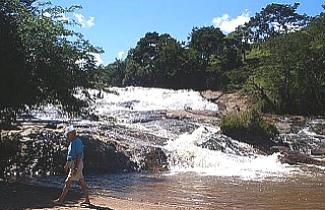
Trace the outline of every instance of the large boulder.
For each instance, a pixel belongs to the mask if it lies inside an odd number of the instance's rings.
[[[66,159],[68,143],[62,136],[63,131],[59,128],[49,128],[46,126],[34,126],[24,127],[20,130],[13,132],[9,131],[6,135],[5,144],[1,142],[0,147],[1,154],[7,154],[0,160],[0,179],[9,180],[16,180],[20,178],[31,177],[55,175],[62,175],[66,173],[63,170]],[[85,147],[85,165],[84,172],[87,174],[102,174],[122,172],[131,172],[144,170],[149,171],[162,171],[167,170],[167,158],[165,154],[159,147],[130,145],[122,141],[111,139],[100,133],[92,132],[87,132],[79,127],[79,136]]]
[[[126,145],[122,145],[115,141],[111,140],[102,140],[94,138],[89,135],[87,136],[80,136],[85,146],[85,173],[91,173],[95,174],[102,173],[127,172],[134,171],[138,169],[137,164],[130,159],[130,154],[128,154],[128,148]]]
[[[168,170],[168,168],[167,157],[165,153],[162,149],[155,147],[150,147],[152,148],[148,148],[146,153],[145,154],[143,163],[142,168],[144,170],[154,172],[160,172]]]

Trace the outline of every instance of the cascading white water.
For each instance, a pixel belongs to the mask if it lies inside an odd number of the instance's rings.
[[[100,115],[108,111],[117,110],[151,111],[158,110],[184,110],[185,108],[189,108],[195,110],[209,110],[218,111],[218,105],[209,102],[200,96],[199,92],[191,90],[175,90],[156,88],[132,87],[127,87],[125,88],[110,88],[111,93],[102,92],[102,97],[96,99],[95,105],[97,110]],[[88,92],[92,95],[100,94],[98,90],[91,90]]]
[[[100,116],[105,116],[110,115],[116,111],[145,111],[168,110],[182,110],[186,109],[199,110],[205,110],[218,111],[218,105],[209,102],[200,96],[199,92],[191,90],[175,90],[156,88],[132,87],[118,88],[114,87],[110,88],[110,92],[101,91],[93,89],[89,89],[88,92],[93,101],[90,105],[93,110]],[[55,106],[48,105],[36,110],[32,110],[32,114],[39,119],[45,119],[62,118],[61,114]],[[77,97],[85,99],[80,92]]]
[[[169,152],[169,162],[171,173],[190,172],[195,172],[202,175],[225,176],[237,176],[243,179],[255,180],[258,179],[263,179],[267,177],[280,177],[289,175],[290,173],[294,173],[295,169],[279,162],[278,157],[279,154],[275,154],[268,156],[256,154],[255,150],[249,145],[232,140],[232,143],[240,145],[240,148],[249,151],[244,155],[239,155],[235,154],[235,151],[224,151],[212,150],[199,146],[207,139],[204,135],[208,128],[200,127],[191,134],[184,134],[175,140],[169,140],[164,148]],[[215,131],[209,130],[210,134],[215,134]]]
[[[168,152],[169,160],[169,165],[172,173],[192,171],[204,175],[227,176],[238,176],[244,179],[256,179],[271,176],[279,176],[291,174],[293,170],[289,167],[280,163],[277,154],[269,156],[260,155],[252,147],[247,144],[236,141],[228,137],[227,142],[223,143],[217,139],[214,140],[218,147],[222,147],[222,150],[208,148],[201,146],[210,139],[221,135],[218,128],[214,125],[204,125],[194,121],[190,123],[200,127],[190,134],[186,133],[182,135],[176,134],[173,128],[176,123],[179,127],[186,126],[186,123],[178,124],[180,120],[167,121],[163,116],[159,114],[161,110],[183,110],[218,111],[218,106],[208,101],[200,96],[199,92],[190,90],[174,90],[154,88],[132,87],[124,88],[111,88],[109,92],[94,90],[87,90],[92,99],[90,106],[94,113],[100,117],[99,123],[105,124],[107,117],[115,117],[117,124],[122,124],[136,132],[142,132],[169,139],[163,148]],[[38,119],[66,119],[66,117],[62,116],[56,107],[50,105],[32,112]],[[89,121],[79,120],[77,125],[91,125],[92,128],[91,132],[96,132],[97,128],[97,124]],[[127,133],[117,134],[124,138],[128,138],[134,142],[142,143],[135,139]],[[146,123],[146,119],[151,119],[150,123]],[[141,120],[134,120],[139,117]]]

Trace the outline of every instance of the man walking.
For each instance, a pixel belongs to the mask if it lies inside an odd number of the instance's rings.
[[[74,181],[78,181],[85,195],[85,201],[81,203],[84,204],[90,204],[88,191],[87,186],[85,182],[84,177],[82,172],[83,168],[84,150],[84,146],[79,138],[77,137],[75,128],[72,126],[68,126],[65,131],[65,136],[66,134],[67,139],[70,143],[68,149],[67,162],[64,167],[65,171],[69,173],[65,181],[65,184],[62,192],[59,198],[53,201],[56,204],[63,204],[65,197],[67,194],[71,186],[73,180]]]

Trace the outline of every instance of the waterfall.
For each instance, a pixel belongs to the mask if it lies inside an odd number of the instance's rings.
[[[99,117],[99,121],[95,122],[90,120],[81,119],[74,121],[75,125],[88,129],[87,132],[91,134],[96,134],[101,133],[105,138],[116,139],[132,145],[140,151],[144,151],[143,147],[158,147],[167,153],[169,168],[171,173],[190,172],[194,172],[201,175],[224,176],[236,176],[245,179],[257,179],[272,176],[279,177],[294,173],[295,169],[279,162],[278,154],[268,155],[263,155],[258,151],[249,145],[235,140],[221,134],[220,129],[214,122],[203,122],[194,117],[180,118],[168,118],[167,113],[171,111],[182,112],[188,113],[189,110],[196,111],[217,112],[219,107],[215,104],[210,102],[202,97],[199,92],[191,90],[176,90],[156,88],[132,87],[119,88],[114,87],[106,91],[102,91],[91,89],[88,92],[91,98],[89,105],[93,113]],[[38,119],[66,119],[55,106],[48,105],[30,112]],[[113,125],[110,121],[111,118],[115,119]],[[210,119],[215,119],[215,116],[210,116]],[[76,96],[82,98],[81,94]]]
[[[217,130],[212,128],[201,127],[190,134],[183,134],[177,139],[168,141],[165,147],[169,154],[168,162],[169,162],[171,173],[190,172],[195,172],[202,175],[225,176],[234,176],[250,180],[263,179],[266,177],[280,177],[289,175],[290,173],[294,173],[295,169],[285,164],[281,164],[278,159],[278,154],[268,155],[261,155],[256,152],[256,150],[249,145],[223,136],[221,134],[217,134]],[[217,136],[214,143],[219,145],[215,151],[201,146],[206,142],[211,141],[211,135]]]

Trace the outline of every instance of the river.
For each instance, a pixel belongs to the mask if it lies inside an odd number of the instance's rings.
[[[221,134],[215,115],[218,111],[218,106],[206,100],[197,92],[189,90],[173,90],[153,88],[129,87],[125,88],[111,88],[109,92],[100,92],[96,90],[88,90],[92,98],[91,107],[92,112],[99,117],[99,121],[93,121],[78,119],[71,121],[76,127],[86,127],[90,132],[95,133],[102,132],[106,137],[116,139],[138,147],[158,147],[167,154],[168,172],[150,173],[145,172],[87,176],[88,183],[96,193],[128,199],[188,207],[203,209],[325,209],[325,190],[323,185],[325,178],[322,168],[305,169],[310,166],[289,165],[280,163],[277,153],[270,155],[265,155],[247,144],[239,142]],[[44,120],[65,119],[54,106],[48,106],[40,110],[35,110],[31,112],[36,118]],[[288,134],[288,138],[297,135],[310,139],[310,144],[321,142],[325,139],[323,135],[310,131],[308,127],[303,127],[295,133]],[[62,184],[64,177],[49,177],[37,181],[41,184],[52,185]],[[182,116],[186,113],[196,112],[205,113],[203,117]],[[170,117],[171,113],[177,113],[183,117]],[[141,165],[141,156],[136,160]],[[108,130],[106,124],[113,125]]]

